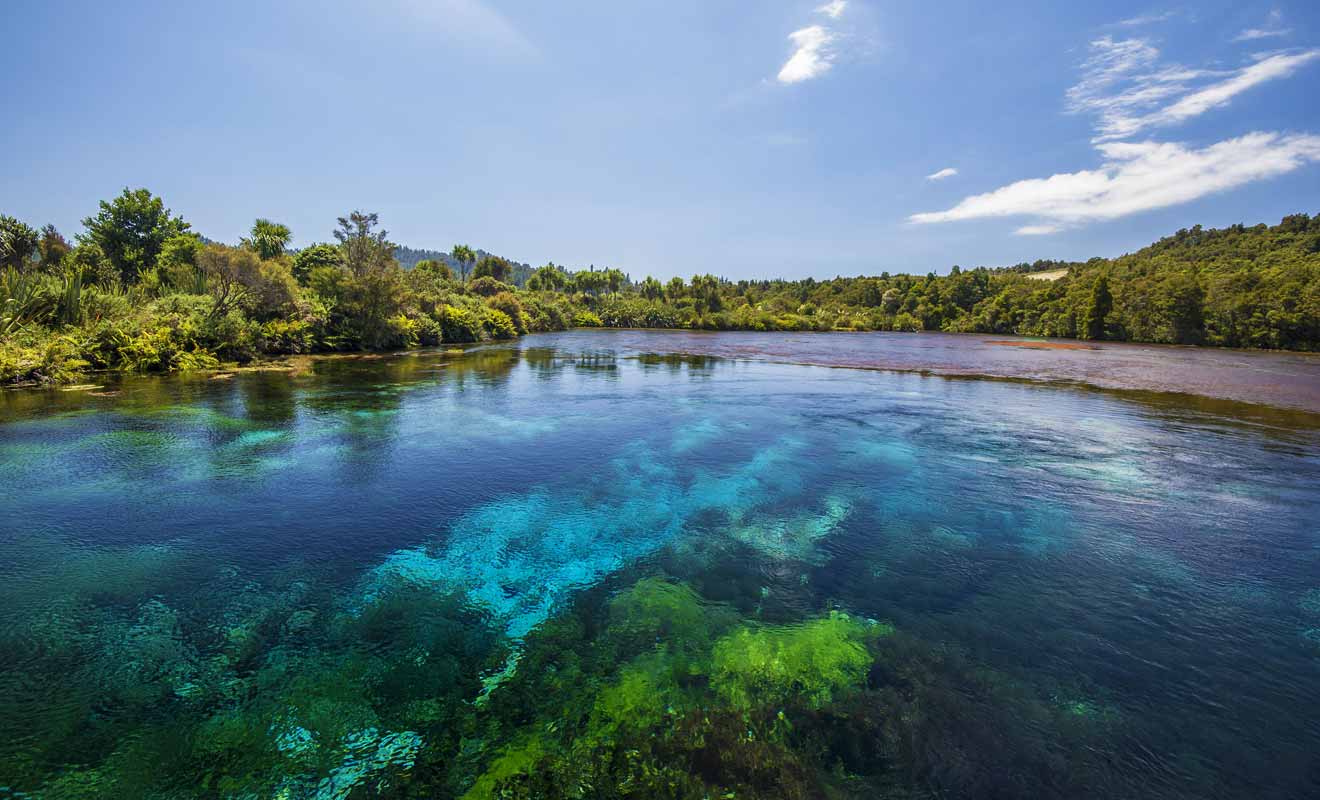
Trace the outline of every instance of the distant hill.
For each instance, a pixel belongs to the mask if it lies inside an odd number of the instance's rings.
[[[424,260],[440,261],[446,264],[458,274],[460,264],[447,253],[428,249],[416,249],[401,245],[396,247],[395,256],[401,267],[405,269],[412,269],[418,263]],[[534,269],[531,265],[506,258],[512,268],[513,283],[518,286],[523,286]],[[492,257],[497,255],[480,249],[475,249],[478,261],[487,257]]]

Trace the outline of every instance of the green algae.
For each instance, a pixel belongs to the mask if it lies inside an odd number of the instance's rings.
[[[537,736],[530,736],[504,748],[497,757],[492,760],[488,768],[462,796],[463,800],[489,800],[502,796],[496,793],[515,778],[529,774],[546,755],[546,748],[541,738]]]
[[[821,708],[838,693],[862,685],[872,659],[867,650],[866,641],[893,633],[892,626],[858,620],[837,611],[824,618],[794,625],[758,628],[743,628],[719,640],[713,650],[711,684],[716,693],[736,708],[745,709],[756,707],[803,704],[811,708]]]

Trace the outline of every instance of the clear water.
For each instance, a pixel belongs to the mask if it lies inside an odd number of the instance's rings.
[[[738,359],[681,354],[665,334],[589,332],[456,352],[298,362],[293,371],[121,381],[94,392],[5,393],[0,412],[0,797],[1182,797],[1304,798],[1320,795],[1320,429],[1308,414],[1174,397],[758,361],[749,338],[709,336],[701,348],[738,349]],[[885,346],[874,338],[845,340],[854,351]],[[1171,370],[1186,351],[1164,350]]]

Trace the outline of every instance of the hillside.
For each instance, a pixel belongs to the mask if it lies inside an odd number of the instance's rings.
[[[449,253],[427,249],[417,249],[401,245],[395,249],[395,257],[402,269],[411,270],[418,263],[424,260],[443,262],[457,273],[459,269],[459,263]],[[534,269],[528,264],[507,259],[512,269],[512,283],[517,286],[524,286]],[[489,257],[496,257],[493,253],[480,249],[474,249],[478,260]]]

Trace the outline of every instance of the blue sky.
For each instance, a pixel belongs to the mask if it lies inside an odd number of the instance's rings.
[[[530,0],[293,0],[281,3],[77,2],[9,0],[1,12],[8,35],[0,56],[6,92],[0,212],[75,234],[81,219],[125,186],[147,186],[208,236],[235,242],[259,215],[288,223],[299,245],[328,239],[336,217],[356,208],[377,211],[395,242],[440,249],[464,241],[524,262],[618,266],[637,277],[711,272],[729,277],[855,275],[1120,254],[1188,225],[1274,222],[1287,213],[1320,210],[1320,4],[1305,2],[1110,3],[656,0],[547,3]]]

